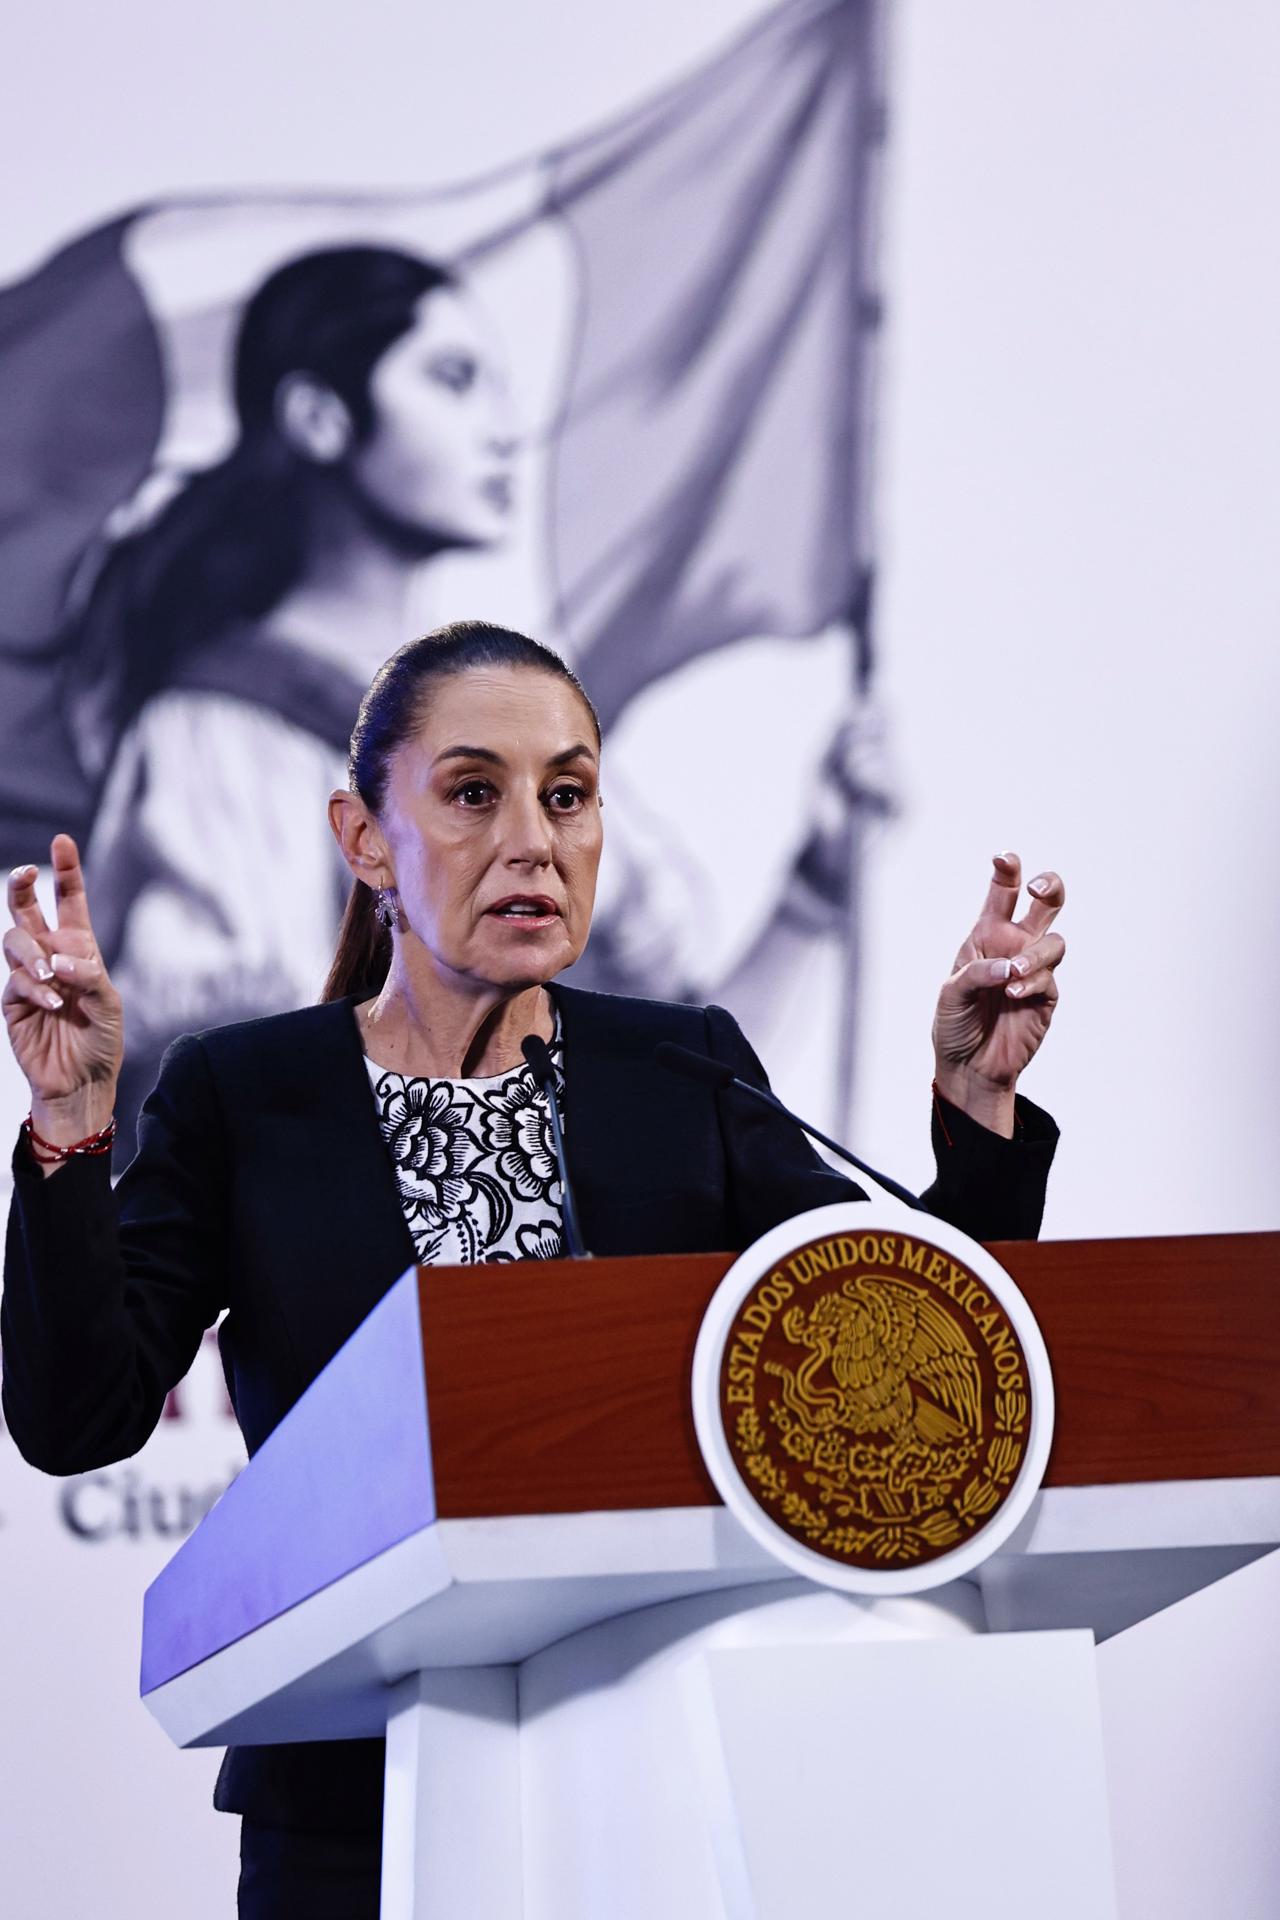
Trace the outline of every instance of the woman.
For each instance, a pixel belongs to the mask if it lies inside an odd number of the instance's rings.
[[[585,1242],[599,1254],[741,1247],[797,1210],[861,1194],[818,1159],[795,1128],[747,1099],[673,1081],[652,1058],[664,1038],[714,1055],[762,1085],[763,1069],[724,1011],[612,998],[554,984],[587,942],[602,835],[599,734],[587,695],[559,657],[521,635],[469,622],[404,646],[374,678],[351,741],[349,786],[330,797],[330,823],[355,882],[322,1005],[179,1041],[143,1111],[137,1155],[112,1198],[104,1156],[122,1056],[121,1000],[98,949],[73,842],[54,840],[59,925],[45,926],[29,866],[12,875],[5,1016],[33,1105],[15,1157],[15,1218],[0,1317],[6,1362],[5,1413],[24,1456],[51,1473],[80,1471],[136,1450],[219,1312],[224,1365],[249,1450],[254,1450],[411,1259],[517,1257],[558,1251],[560,1205],[544,1111],[519,1053],[522,1037],[535,1032],[552,1046],[561,1072],[566,1139]],[[1064,896],[1056,875],[1040,876],[1023,920],[1012,919],[1021,877],[1015,856],[997,859],[986,906],[938,999],[932,1210],[984,1238],[1035,1235],[1056,1129],[1014,1090],[1052,1015],[1063,942],[1051,928]],[[361,1742],[231,1751],[216,1803],[243,1815],[242,1914],[376,1914],[382,1744]]]
[[[465,289],[443,268],[387,247],[347,247],[307,253],[275,271],[247,303],[235,342],[233,386],[239,437],[226,459],[191,478],[148,526],[119,542],[103,569],[77,632],[67,695],[81,758],[103,788],[87,857],[103,954],[126,993],[130,1024],[128,1062],[118,1118],[123,1144],[132,1145],[134,1117],[169,1041],[190,1027],[278,1010],[315,996],[342,908],[345,875],[320,826],[324,798],[342,776],[347,742],[367,679],[405,631],[409,595],[421,567],[446,552],[495,546],[508,536],[514,443],[505,379]],[[254,852],[269,848],[276,870],[270,896],[253,892]]]

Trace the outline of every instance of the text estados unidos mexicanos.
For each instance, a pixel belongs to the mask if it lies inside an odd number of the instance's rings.
[[[769,1275],[741,1315],[727,1359],[726,1399],[732,1403],[751,1403],[755,1372],[763,1338],[780,1309],[819,1274],[855,1267],[887,1266],[912,1273],[944,1291],[967,1314],[987,1343],[1001,1389],[1026,1391],[1021,1352],[1002,1314],[997,1311],[989,1293],[962,1267],[935,1248],[895,1234],[838,1235],[799,1251]]]

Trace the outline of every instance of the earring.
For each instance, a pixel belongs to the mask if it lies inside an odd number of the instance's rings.
[[[379,887],[374,889],[375,903],[375,915],[379,923],[385,930],[390,931],[396,926],[398,918],[398,896],[395,887]]]

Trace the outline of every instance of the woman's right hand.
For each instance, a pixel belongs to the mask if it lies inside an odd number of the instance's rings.
[[[33,1123],[37,1132],[57,1145],[69,1145],[103,1129],[111,1119],[123,1052],[122,1003],[101,959],[90,920],[78,850],[72,837],[59,833],[50,845],[58,915],[56,927],[49,929],[36,897],[36,866],[19,867],[9,876],[8,901],[13,923],[4,934],[3,947],[10,971],[3,993],[3,1011],[14,1055],[30,1086]]]

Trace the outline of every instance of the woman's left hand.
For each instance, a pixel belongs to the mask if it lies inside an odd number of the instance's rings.
[[[937,1084],[939,1093],[983,1124],[1011,1138],[1014,1124],[1014,1092],[1018,1077],[1036,1053],[1049,1026],[1058,997],[1055,972],[1065,953],[1065,941],[1050,929],[1066,898],[1063,884],[1057,873],[1043,873],[1029,884],[1030,903],[1022,920],[1014,920],[1021,882],[1021,865],[1017,854],[1007,853],[994,857],[992,879],[982,913],[957,955],[953,972],[940,991],[933,1027]]]

